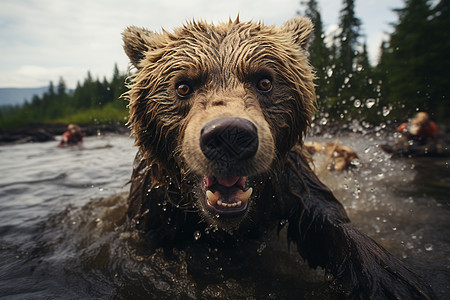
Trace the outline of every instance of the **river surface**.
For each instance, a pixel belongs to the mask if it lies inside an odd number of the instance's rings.
[[[283,235],[270,237],[259,245],[251,260],[253,267],[239,276],[223,276],[215,281],[203,282],[188,272],[186,252],[175,250],[168,259],[162,250],[150,251],[139,233],[128,227],[125,216],[128,187],[135,150],[131,138],[121,135],[101,135],[85,138],[83,147],[57,148],[57,142],[36,143],[0,146],[0,299],[7,299],[214,299],[332,299],[336,298],[327,288],[322,270],[311,270],[295,252],[295,246],[289,249]],[[354,226],[375,239],[428,281],[441,299],[450,299],[450,160],[441,158],[392,159],[380,149],[381,137],[356,133],[339,137],[339,141],[355,149],[360,157],[349,171],[331,172],[326,170],[327,155],[314,156],[316,171],[346,208]],[[328,135],[310,139],[320,141],[335,141],[336,137]],[[209,249],[215,253],[221,249]]]

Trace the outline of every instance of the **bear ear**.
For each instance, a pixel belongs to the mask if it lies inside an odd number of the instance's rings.
[[[135,26],[131,26],[127,28],[122,34],[124,45],[124,49],[132,64],[138,69],[140,69],[139,65],[140,61],[144,59],[147,51],[153,48],[152,45],[152,41],[154,33],[144,28],[140,28]]]
[[[310,19],[303,17],[299,16],[291,19],[285,22],[282,26],[284,30],[292,35],[293,40],[295,44],[299,45],[303,49],[307,50],[310,38],[314,30],[314,26]]]

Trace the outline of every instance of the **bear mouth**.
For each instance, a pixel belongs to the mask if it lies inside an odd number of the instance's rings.
[[[247,187],[247,177],[243,176],[225,176],[221,177],[211,176],[204,176],[203,184],[203,188],[205,195],[205,208],[211,213],[226,216],[236,216],[245,213],[248,207],[248,201],[253,191],[252,187]]]

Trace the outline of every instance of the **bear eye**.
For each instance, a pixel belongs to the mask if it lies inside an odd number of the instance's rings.
[[[269,79],[265,78],[260,80],[259,80],[256,86],[259,91],[263,92],[267,92],[271,91],[272,87],[272,83]]]
[[[176,92],[178,96],[182,97],[186,97],[190,94],[192,93],[192,89],[189,85],[185,83],[181,83],[180,85],[179,83],[176,89]]]

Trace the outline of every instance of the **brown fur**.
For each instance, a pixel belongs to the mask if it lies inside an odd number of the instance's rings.
[[[138,70],[129,91],[130,107],[130,123],[133,133],[136,137],[136,144],[142,147],[147,157],[164,156],[157,161],[166,161],[167,157],[177,160],[179,156],[177,147],[180,143],[167,145],[164,141],[176,141],[184,136],[187,124],[194,117],[217,105],[214,101],[228,102],[227,98],[238,100],[233,108],[236,112],[245,106],[250,108],[245,114],[257,113],[262,123],[267,122],[271,129],[280,129],[280,134],[272,134],[279,138],[273,143],[280,148],[277,152],[285,154],[292,146],[301,140],[301,136],[309,125],[314,101],[313,75],[303,49],[312,30],[312,24],[304,19],[300,22],[289,22],[280,28],[247,22],[237,20],[215,26],[204,22],[190,23],[170,34],[165,31],[162,35],[133,27],[128,28],[124,33],[125,49]],[[261,103],[262,109],[257,105],[258,95],[248,92],[248,85],[253,84],[254,77],[266,72],[271,72],[280,85],[280,91]],[[174,84],[188,78],[201,87],[189,101],[174,101],[176,98]],[[293,43],[293,37],[298,40],[300,44]],[[264,43],[259,39],[265,37]],[[156,130],[147,130],[152,127]]]
[[[152,186],[163,185],[167,176],[179,179],[179,173],[183,174],[181,181],[200,181],[194,176],[203,174],[249,176],[273,172],[278,173],[289,150],[302,140],[302,136],[309,125],[314,103],[313,73],[306,57],[305,47],[313,26],[308,19],[300,19],[288,21],[283,27],[265,26],[261,23],[231,21],[217,25],[200,22],[193,22],[175,30],[173,34],[167,33],[158,34],[134,27],[128,28],[124,33],[125,50],[139,71],[133,76],[128,95],[130,100],[130,126],[143,156],[151,161],[151,165],[158,165],[159,170],[152,179]],[[218,170],[211,161],[205,160],[198,143],[200,130],[210,120],[230,116],[241,117],[251,121],[257,126],[260,145],[257,154],[251,159],[225,170]],[[254,87],[256,81],[265,76],[269,76],[277,88],[269,95],[261,95]],[[189,81],[196,90],[189,99],[179,99],[175,93],[176,83]]]
[[[337,140],[334,142],[329,142],[325,143],[317,142],[305,142],[304,146],[312,156],[316,153],[323,153],[328,155],[327,169],[332,171],[333,170],[341,171],[348,168],[351,164],[354,159],[358,158],[357,152],[351,148],[347,146],[338,144]]]
[[[299,17],[288,21],[280,27],[268,26],[261,23],[232,21],[216,25],[204,22],[192,22],[170,32],[154,33],[141,28],[129,27],[123,34],[125,51],[136,68],[128,91],[130,114],[129,123],[139,149],[133,172],[128,215],[140,230],[144,231],[154,247],[187,247],[192,241],[193,233],[214,231],[203,235],[196,245],[203,243],[202,249],[220,247],[222,253],[238,252],[244,240],[256,237],[280,225],[280,220],[288,220],[288,238],[297,245],[299,251],[312,267],[322,266],[333,276],[331,285],[338,291],[356,298],[401,296],[405,298],[426,298],[427,286],[376,243],[348,225],[349,220],[342,206],[311,171],[302,152],[302,139],[311,121],[315,98],[312,69],[308,62],[306,49],[313,27],[308,19]],[[254,124],[259,142],[257,151],[250,157],[224,165],[213,159],[208,159],[199,145],[205,123],[225,117],[238,117]],[[212,213],[208,208],[205,194],[207,183],[213,176],[224,181],[229,177],[245,179],[245,188],[252,187],[253,191],[244,213],[232,216]],[[261,79],[269,79],[273,88],[264,92],[257,87]],[[192,92],[186,97],[177,93],[177,87],[187,84]]]

